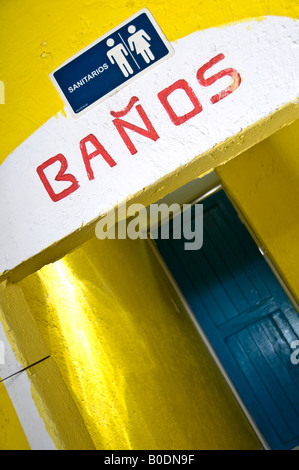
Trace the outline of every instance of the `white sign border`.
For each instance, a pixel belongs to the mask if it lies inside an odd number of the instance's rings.
[[[71,57],[52,72],[49,76],[52,82],[73,118],[78,119],[83,115],[116,93],[123,88],[127,86],[160,64],[174,55],[175,51],[158,24],[150,11],[146,8],[142,8],[142,9],[111,30],[106,33]],[[164,44],[168,50],[168,54],[152,64],[148,67],[135,75],[101,98],[100,98],[92,104],[88,106],[78,113],[75,113],[66,97],[55,78],[54,74],[68,64],[102,41],[121,28],[129,23],[142,14],[143,12],[147,15],[154,26]]]

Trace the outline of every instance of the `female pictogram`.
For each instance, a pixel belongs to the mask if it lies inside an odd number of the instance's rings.
[[[155,58],[152,52],[150,43],[151,39],[147,33],[142,29],[136,32],[136,27],[133,25],[129,25],[128,32],[133,35],[129,37],[128,42],[131,51],[141,55],[146,63],[149,63],[155,59]]]
[[[108,51],[107,56],[112,64],[117,64],[125,77],[127,78],[130,75],[134,73],[132,68],[126,58],[127,55],[128,57],[128,52],[124,46],[124,45],[120,43],[118,44],[114,47],[115,42],[113,38],[109,38],[106,43],[109,47],[113,47],[113,48]]]

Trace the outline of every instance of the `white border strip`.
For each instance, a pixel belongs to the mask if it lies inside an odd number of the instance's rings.
[[[132,82],[149,72],[153,68],[170,58],[175,52],[170,42],[169,42],[151,13],[148,9],[144,8],[135,14],[105,34],[74,55],[66,61],[59,67],[49,75],[52,82],[73,118],[77,119],[90,110],[97,106],[123,88],[127,86]],[[124,26],[132,22],[132,21],[144,13],[146,14],[152,23],[164,44],[168,50],[168,54],[152,64],[142,71],[137,73],[130,79],[126,81],[91,104],[86,107],[81,111],[77,113],[74,112],[67,98],[63,92],[55,78],[54,74],[75,59],[79,57],[96,45],[116,32]],[[130,51],[129,52],[140,70],[140,68]]]
[[[45,424],[39,414],[31,394],[31,383],[25,371],[9,379],[3,383],[9,395],[29,444],[32,450],[56,450],[55,444],[46,430]],[[0,340],[4,343],[5,353],[5,365],[0,365],[0,374],[1,380],[16,372],[20,371],[23,367],[17,360],[4,331],[0,321]]]

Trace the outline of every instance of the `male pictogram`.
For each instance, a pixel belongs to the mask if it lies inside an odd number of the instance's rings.
[[[127,55],[128,57],[128,52],[122,43],[118,44],[114,47],[113,47],[115,43],[114,39],[110,38],[107,41],[107,45],[113,48],[108,51],[107,56],[112,64],[117,64],[125,77],[127,77],[132,74],[134,73],[132,68],[126,58]]]

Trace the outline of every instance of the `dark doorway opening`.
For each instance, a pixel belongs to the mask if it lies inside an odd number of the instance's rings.
[[[190,307],[196,319],[206,336],[245,406],[271,449],[291,449],[299,445],[299,365],[291,363],[292,343],[299,339],[299,316],[293,305],[224,192],[221,190],[200,202],[204,205],[203,228],[204,232],[203,247],[196,251],[184,251],[184,239],[156,240],[158,249]]]

